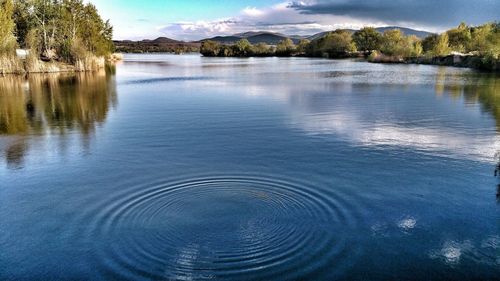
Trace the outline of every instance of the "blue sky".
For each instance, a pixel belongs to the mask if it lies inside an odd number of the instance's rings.
[[[155,38],[161,36],[184,40],[195,40],[218,35],[226,35],[253,30],[261,30],[302,35],[340,28],[359,28],[366,25],[377,26],[397,25],[432,31],[439,31],[457,25],[463,20],[472,24],[479,24],[487,21],[500,20],[500,0],[330,0],[314,0],[294,1],[279,0],[275,1],[253,0],[186,0],[180,1],[162,0],[88,0],[96,5],[104,18],[110,19],[115,28],[115,39],[135,39]]]

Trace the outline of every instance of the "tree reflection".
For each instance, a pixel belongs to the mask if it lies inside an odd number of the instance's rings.
[[[495,119],[498,133],[500,130],[500,78],[497,74],[471,72],[469,73],[449,71],[450,68],[439,68],[436,78],[436,94],[441,95],[445,93],[453,97],[458,98],[462,97],[468,104],[480,104],[483,111],[491,114]]]
[[[478,101],[481,105],[484,111],[492,114],[496,121],[497,131],[500,131],[500,78],[489,76],[478,78],[474,83],[466,85],[464,88],[465,97],[469,99],[473,99]]]
[[[105,122],[109,109],[117,105],[116,85],[112,68],[94,73],[62,74],[40,75],[31,75],[27,77],[13,76],[0,77],[0,134],[9,139],[14,139],[3,148],[6,161],[9,166],[16,167],[22,166],[24,156],[28,148],[27,142],[28,136],[54,134],[63,136],[73,131],[78,131],[84,140],[88,140],[93,133],[96,127]]]

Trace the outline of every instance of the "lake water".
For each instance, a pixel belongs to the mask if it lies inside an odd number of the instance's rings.
[[[500,205],[496,198],[498,181],[494,176],[496,151],[500,150],[500,77],[466,69],[410,65],[386,65],[352,61],[297,58],[204,58],[194,55],[129,55],[115,68],[95,74],[0,77],[0,280],[460,280],[491,280],[500,278]]]

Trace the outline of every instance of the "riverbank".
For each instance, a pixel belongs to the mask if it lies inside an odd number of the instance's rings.
[[[376,52],[368,57],[368,61],[374,63],[387,63],[410,64],[417,64],[432,65],[456,67],[476,69],[481,70],[495,72],[500,72],[500,60],[477,55],[472,55],[452,54],[445,56],[427,56],[404,58],[391,56],[387,56]]]
[[[364,59],[372,63],[403,64],[417,64],[432,65],[468,68],[493,72],[500,72],[500,60],[489,59],[487,57],[475,55],[459,55],[437,56],[433,57],[427,56],[404,58],[395,56],[388,56],[374,52],[372,55],[368,56],[361,52],[352,52],[350,53],[344,53],[332,55],[327,53],[320,56],[310,56],[303,53],[301,54],[288,55],[288,56],[273,54],[263,54],[247,56],[240,56],[208,55],[202,54],[206,57],[288,57],[320,58],[331,59],[345,59],[349,58]]]
[[[97,71],[105,68],[106,63],[114,63],[122,60],[124,55],[115,53],[107,57],[99,56],[88,56],[82,59],[78,59],[72,64],[55,60],[49,61],[43,61],[37,58],[29,56],[23,59],[15,56],[5,57],[0,57],[0,75],[11,74],[49,73],[70,72],[88,72]]]

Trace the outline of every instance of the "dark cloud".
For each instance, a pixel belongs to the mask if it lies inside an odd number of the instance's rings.
[[[421,24],[436,26],[446,26],[455,25],[462,21],[472,24],[478,24],[490,21],[500,20],[500,0],[390,0],[320,0],[308,3],[300,2],[292,2],[289,7],[297,10],[304,14],[327,14],[383,21],[389,23],[410,22]]]

